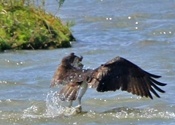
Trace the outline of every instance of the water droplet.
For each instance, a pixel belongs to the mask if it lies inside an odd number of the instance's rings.
[[[7,81],[3,81],[4,84],[7,84]]]
[[[110,17],[106,17],[106,20],[112,20],[112,18]]]
[[[6,62],[11,62],[7,59],[5,59]]]
[[[128,18],[129,19],[131,19],[130,15]]]
[[[77,122],[74,122],[73,125],[77,125]]]
[[[8,99],[5,101],[10,102],[11,102],[11,99]]]

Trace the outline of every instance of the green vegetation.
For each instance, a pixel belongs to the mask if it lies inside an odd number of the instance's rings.
[[[49,49],[65,47],[69,47],[71,46],[70,41],[71,41],[75,40],[70,31],[68,27],[69,26],[64,26],[58,17],[54,16],[51,14],[45,12],[44,8],[45,0],[41,0],[42,2],[42,6],[44,7],[34,5],[34,1],[32,2],[28,2],[32,0],[0,0],[0,51],[2,51],[8,49]],[[59,3],[59,7],[63,4],[63,0]]]

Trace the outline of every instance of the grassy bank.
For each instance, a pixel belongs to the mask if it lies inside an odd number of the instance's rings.
[[[74,40],[74,38],[71,33],[68,27],[62,24],[61,20],[53,15],[45,12],[46,11],[39,6],[36,7],[33,3],[29,3],[28,0],[1,0],[0,3],[0,51],[2,51],[8,49],[49,49],[65,47],[69,47],[71,46],[70,41]],[[43,5],[44,7],[44,2]]]

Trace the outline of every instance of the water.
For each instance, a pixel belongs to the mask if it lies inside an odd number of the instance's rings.
[[[73,48],[50,50],[28,51],[8,51],[0,54],[0,124],[7,125],[15,124],[18,125],[26,125],[30,124],[35,125],[53,125],[57,124],[62,125],[101,125],[117,125],[133,125],[138,124],[171,125],[175,125],[175,88],[174,84],[175,80],[175,30],[175,0],[168,0],[164,1],[160,0],[149,1],[143,0],[136,1],[124,0],[79,0],[69,1],[67,0],[58,14],[57,9],[56,1],[48,2],[46,7],[48,11],[61,17],[64,22],[72,20],[75,24],[71,29],[78,42],[73,43]],[[71,52],[74,52],[78,55],[84,56],[84,63],[87,68],[94,68],[118,55],[128,59],[148,71],[159,75],[164,76],[159,80],[168,84],[168,85],[162,88],[167,92],[164,94],[160,94],[161,98],[152,100],[135,96],[126,92],[120,91],[104,93],[98,93],[93,89],[89,89],[83,99],[83,113],[76,115],[65,114],[63,105],[68,104],[59,101],[54,95],[58,88],[49,88],[51,78],[62,57]]]

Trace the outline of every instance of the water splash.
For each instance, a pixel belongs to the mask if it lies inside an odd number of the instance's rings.
[[[49,117],[65,116],[69,116],[77,114],[77,109],[74,107],[68,108],[70,107],[64,106],[63,107],[63,102],[58,98],[57,93],[58,92],[51,92],[47,94],[46,101],[46,115]]]
[[[100,118],[108,116],[109,120],[111,117],[111,119],[115,118],[120,119],[130,118],[131,119],[175,119],[175,112],[171,111],[162,110],[154,108],[148,107],[150,108],[133,108],[123,107],[119,107],[107,111],[101,112],[90,111],[82,113],[82,116],[85,116],[95,118],[100,117]],[[58,97],[56,92],[50,91],[52,92],[48,92],[44,104],[42,105],[36,105],[36,104],[29,107],[23,111],[23,118],[39,118],[37,119],[44,118],[48,118],[65,117],[65,116],[67,117],[75,115],[78,113],[76,108],[75,107],[67,108],[69,107],[65,106],[65,102],[62,102]],[[43,109],[43,105],[46,105],[45,106],[43,110],[41,112],[41,106]]]
[[[52,91],[48,93],[46,99],[46,114],[48,117],[52,117],[61,116],[59,115],[63,114],[64,110],[64,107],[62,105],[62,101],[56,96],[57,92],[54,92]]]
[[[23,111],[23,116],[22,117],[23,119],[28,118],[38,118],[42,116],[38,114],[38,107],[34,105],[32,105],[32,106],[28,108]]]
[[[65,106],[64,105],[62,101],[58,98],[57,93],[58,92],[56,92],[50,91],[52,92],[48,92],[46,98],[45,103],[45,107],[44,111],[39,110],[44,106],[42,105],[33,105],[27,108],[23,111],[23,116],[24,120],[26,118],[52,118],[64,116],[69,116],[77,114],[76,110],[77,109],[73,107],[69,108]]]

